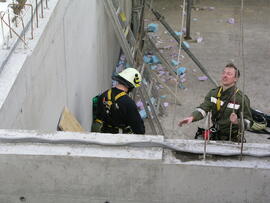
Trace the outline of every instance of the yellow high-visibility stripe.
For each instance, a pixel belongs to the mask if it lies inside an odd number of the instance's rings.
[[[107,94],[108,98],[107,104],[108,103],[110,105],[112,105],[112,100],[111,102],[112,98],[112,89],[110,89]],[[125,93],[127,92],[122,92],[118,94],[115,96],[115,101],[121,97],[127,94]]]
[[[108,98],[108,103],[107,101],[108,105],[110,105],[111,107],[112,103],[111,99],[112,89],[110,89],[107,94]]]
[[[127,20],[127,18],[124,12],[121,12],[119,15],[122,21],[122,22],[126,22]]]
[[[123,92],[119,93],[119,94],[115,96],[115,101],[121,97],[127,94],[125,93],[127,92]]]
[[[102,120],[98,119],[95,120],[95,121],[102,124],[104,122]]]
[[[108,96],[108,100],[110,101],[111,100],[111,96],[112,90],[110,89],[107,94]]]
[[[220,98],[221,97],[222,87],[220,87],[220,88],[217,95],[217,99],[216,103],[217,111],[219,111],[221,107],[222,104],[223,106],[223,103]],[[235,106],[233,107],[232,108],[230,102],[227,106],[230,108],[238,109],[240,106],[241,105],[232,104]],[[238,88],[236,89],[234,94],[235,94],[240,90]]]
[[[221,86],[220,88],[217,95],[217,104],[216,102],[217,111],[219,111],[221,106],[221,102],[220,98],[221,96],[221,92],[223,88]]]

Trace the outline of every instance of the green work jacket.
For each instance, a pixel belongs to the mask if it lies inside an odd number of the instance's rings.
[[[234,86],[224,91],[221,90],[221,95],[219,99],[220,101],[220,110],[218,111],[217,109],[218,97],[218,93],[221,87],[218,87],[211,90],[209,92],[205,98],[203,103],[192,113],[194,120],[192,121],[197,121],[202,119],[206,116],[208,112],[212,112],[212,120],[213,124],[217,126],[220,136],[222,137],[221,140],[228,140],[230,133],[230,126],[231,122],[230,119],[230,115],[234,111],[237,115],[239,120],[241,118],[241,112],[244,112],[244,119],[245,129],[250,128],[253,123],[250,106],[250,102],[246,94],[244,97],[244,106],[242,103],[243,93],[238,89]],[[232,137],[238,136],[239,125],[234,124],[232,126]],[[222,111],[224,104],[229,98],[229,102],[224,112],[221,117],[217,121],[218,113]],[[234,96],[231,96],[233,93],[234,92]],[[239,124],[242,122],[238,121]]]

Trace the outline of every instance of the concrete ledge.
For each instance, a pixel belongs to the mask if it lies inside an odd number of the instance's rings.
[[[32,131],[0,130],[0,154],[32,155],[48,155],[71,156],[80,156],[112,158],[144,159],[162,160],[162,148],[146,148],[124,147],[118,146],[116,144],[128,142],[158,141],[162,142],[164,137],[160,136],[129,135],[113,134],[87,133],[60,132],[50,133],[44,133]],[[24,139],[26,142],[17,141],[13,143],[2,142],[1,139],[6,139]],[[33,140],[37,138],[50,140],[52,143],[38,143]],[[88,143],[103,143],[104,146],[92,144],[83,144]],[[69,141],[75,144],[69,144]],[[58,144],[54,142],[58,140]],[[106,146],[107,145],[113,145],[111,146]]]
[[[269,160],[259,159],[241,161],[232,159],[213,161],[191,160],[187,161],[176,159],[172,152],[158,147],[153,148],[143,147],[125,147],[121,146],[113,147],[92,145],[70,144],[32,143],[29,139],[29,143],[1,143],[0,150],[0,202],[21,202],[21,198],[30,203],[55,203],[83,203],[87,202],[100,203],[108,202],[127,203],[164,203],[187,202],[270,202],[270,179]],[[40,133],[32,131],[20,131],[0,130],[0,139],[5,138],[45,138],[53,140],[64,140],[101,141],[113,144],[129,141],[137,142],[142,141],[164,142],[163,136],[121,135],[61,132],[51,133]],[[187,143],[199,144],[199,141],[192,141],[182,140]],[[264,169],[261,165],[265,164]]]

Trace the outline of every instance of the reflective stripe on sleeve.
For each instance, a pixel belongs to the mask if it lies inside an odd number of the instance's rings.
[[[246,128],[249,129],[250,129],[251,125],[250,127],[251,122],[249,120],[245,119],[244,118],[245,125],[246,123]]]
[[[196,111],[200,112],[204,118],[206,116],[206,112],[202,109],[201,108],[197,108]]]

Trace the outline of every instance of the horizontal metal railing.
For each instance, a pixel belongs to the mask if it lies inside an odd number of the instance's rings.
[[[39,18],[44,18],[44,9],[48,9],[48,0],[33,0],[30,2],[26,1],[24,5],[13,3],[7,5],[7,11],[0,11],[0,19],[3,42],[3,44],[6,44],[6,49],[9,49],[9,53],[5,55],[5,58],[0,66],[0,73],[2,71],[10,56],[20,42],[24,44],[24,48],[27,49],[27,40],[34,40],[34,20],[36,25],[35,27],[38,28],[39,26]],[[13,10],[13,12],[10,10],[20,6],[19,11],[16,15]],[[31,33],[31,37],[26,38],[26,34],[29,29]],[[20,11],[24,9],[27,11],[25,15],[22,15]],[[30,15],[29,15],[27,7],[31,8],[30,9]],[[11,19],[13,17],[15,23],[12,23]],[[18,24],[17,19],[20,19]],[[17,38],[14,39],[14,34]],[[40,16],[38,15],[40,11]],[[10,44],[12,44],[10,49]],[[11,42],[10,39],[13,39]],[[45,2],[45,7],[44,5]],[[3,50],[3,45],[2,48]]]

